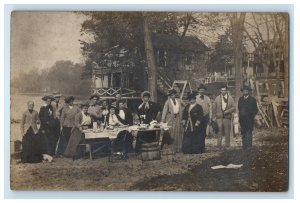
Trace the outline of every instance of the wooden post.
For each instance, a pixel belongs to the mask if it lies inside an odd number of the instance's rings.
[[[153,102],[157,102],[157,86],[156,67],[153,48],[152,42],[151,31],[149,28],[148,23],[148,17],[146,13],[144,12],[143,11],[144,29],[144,36],[145,50],[147,58],[148,70],[148,87],[152,97]]]

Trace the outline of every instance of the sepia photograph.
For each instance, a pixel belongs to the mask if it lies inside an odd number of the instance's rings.
[[[10,187],[12,191],[163,191],[190,192],[289,192],[289,96],[290,46],[289,13],[279,12],[173,12],[77,11],[15,11],[10,14]]]

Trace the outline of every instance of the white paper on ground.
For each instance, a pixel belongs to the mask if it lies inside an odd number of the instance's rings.
[[[243,164],[228,164],[227,166],[221,165],[214,166],[210,167],[214,170],[217,169],[225,168],[230,169],[228,168],[234,169],[239,168],[243,166]]]

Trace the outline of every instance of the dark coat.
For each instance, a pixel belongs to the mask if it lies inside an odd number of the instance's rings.
[[[51,104],[50,106],[42,106],[40,109],[39,115],[39,119],[41,123],[40,128],[40,130],[50,130],[56,126],[54,126],[55,124],[54,119],[55,113],[53,108]]]
[[[151,101],[149,101],[149,108],[147,109],[145,108],[145,104],[141,104],[138,106],[142,105],[141,108],[138,109],[138,115],[141,121],[141,115],[145,115],[144,123],[147,124],[148,124],[152,121],[157,119],[156,118],[159,112],[161,112],[161,109],[159,105]]]
[[[191,110],[189,114],[189,110],[190,104],[189,104],[184,108],[182,118],[185,122],[184,129],[185,130],[183,139],[182,144],[182,152],[185,154],[203,153],[205,150],[205,134],[201,133],[201,123],[203,119],[203,111],[202,107],[198,104],[196,104]],[[190,113],[191,122],[187,121],[189,120],[189,115]],[[194,126],[197,124],[198,122],[198,126]]]
[[[202,107],[198,104],[196,104],[191,110],[190,114],[192,123],[193,129],[198,129],[199,127],[199,126],[197,127],[195,126],[196,122],[201,123],[203,118],[203,111]],[[182,120],[185,120],[187,125],[187,123],[189,118],[189,110],[190,104],[189,104],[184,108],[182,116]],[[186,125],[185,124],[184,129],[186,129]]]
[[[125,118],[123,120],[118,114],[118,118],[121,123],[125,125],[133,125],[133,117],[130,111],[128,110],[130,109],[124,108],[123,110],[125,114]]]
[[[239,117],[239,121],[243,132],[244,127],[252,131],[254,124],[254,118],[258,111],[256,100],[255,98],[249,95],[247,99],[244,99],[244,97],[240,97],[238,103]]]

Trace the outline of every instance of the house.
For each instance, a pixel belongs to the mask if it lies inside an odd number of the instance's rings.
[[[206,74],[207,68],[207,52],[209,49],[203,42],[196,37],[190,36],[186,36],[181,40],[179,36],[153,33],[152,38],[153,48],[157,70],[157,85],[158,93],[165,94],[172,84],[174,80],[190,80],[192,87],[196,85],[195,79]],[[141,64],[133,58],[128,58],[121,61],[112,61],[105,66],[99,66],[98,64],[94,63],[92,70],[92,94],[97,94],[104,98],[113,98],[117,93],[121,93],[124,98],[129,99],[135,99],[140,98],[140,93],[147,88],[147,67],[141,66]],[[120,51],[118,59],[123,57],[125,55]]]

